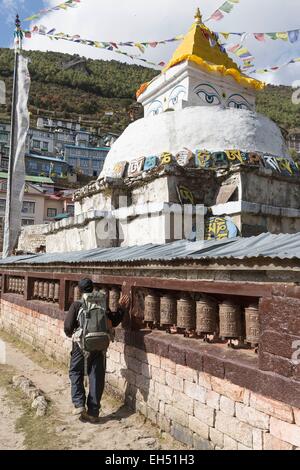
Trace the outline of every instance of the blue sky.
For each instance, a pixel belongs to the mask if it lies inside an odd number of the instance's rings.
[[[78,8],[54,12],[41,18],[36,24],[43,25],[48,29],[56,28],[56,32],[63,32],[71,34],[80,34],[82,38],[106,41],[130,41],[166,39],[186,32],[193,21],[195,7],[200,6],[205,19],[222,4],[224,0],[154,0],[148,2],[141,0],[82,0]],[[240,0],[230,14],[224,16],[222,22],[210,21],[207,26],[216,31],[234,31],[267,32],[300,29],[300,0]],[[300,57],[300,39],[295,45],[279,40],[273,41],[269,39],[263,44],[254,39],[247,38],[245,44],[254,56],[257,69],[277,65],[296,57]],[[17,8],[23,18],[45,7],[59,4],[61,0],[0,0],[0,46],[8,47],[11,43],[11,36],[13,28],[14,14]],[[64,41],[52,41],[39,35],[25,41],[24,49],[53,50],[71,53],[77,53],[84,56],[109,60],[120,60],[120,56],[110,52]],[[293,64],[275,73],[256,76],[266,82],[290,84],[300,79],[300,64]],[[144,57],[154,62],[168,61],[178,43],[147,50]]]

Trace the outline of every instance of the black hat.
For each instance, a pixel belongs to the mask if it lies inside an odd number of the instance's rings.
[[[86,293],[92,293],[93,291],[94,286],[92,280],[88,278],[84,278],[79,281],[78,286],[81,292]]]

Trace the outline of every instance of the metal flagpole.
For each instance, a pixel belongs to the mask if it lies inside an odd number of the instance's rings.
[[[3,257],[12,255],[13,248],[15,248],[11,246],[11,236],[10,232],[11,224],[15,222],[11,218],[12,187],[13,175],[14,161],[16,146],[16,137],[15,133],[16,117],[16,100],[18,81],[19,54],[22,47],[22,38],[21,23],[18,15],[16,15],[15,26],[16,26],[14,35],[15,37],[15,49],[14,64],[13,87],[12,98],[11,121],[10,149],[9,156],[8,175],[7,198],[6,197],[9,211],[8,216],[4,223],[8,223],[8,227],[5,227],[4,233],[6,230],[8,234],[7,247],[3,246]],[[6,252],[5,254],[4,249]]]

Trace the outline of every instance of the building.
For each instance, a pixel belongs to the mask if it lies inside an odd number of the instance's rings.
[[[65,178],[72,175],[73,171],[72,167],[65,160],[53,157],[34,154],[35,153],[28,153],[25,157],[26,174],[36,176],[43,176]]]
[[[296,129],[291,129],[288,133],[288,142],[289,148],[295,151],[300,158],[300,128],[294,128]]]
[[[88,176],[97,177],[102,170],[107,155],[110,148],[86,147],[82,145],[83,141],[79,141],[77,145],[65,145],[64,156],[66,161],[70,166],[74,168],[75,172],[79,172],[83,174]]]

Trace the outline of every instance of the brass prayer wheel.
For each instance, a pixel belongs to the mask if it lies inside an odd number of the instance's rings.
[[[17,292],[17,278],[13,277],[12,278],[12,290],[13,292]]]
[[[39,285],[38,296],[41,300],[43,297],[44,282],[43,281],[39,281]]]
[[[60,285],[57,281],[54,286],[54,299],[53,297],[54,302],[58,302],[59,300],[60,289]]]
[[[219,310],[220,326],[220,332],[219,334],[221,338],[236,339],[240,337],[242,328],[241,327],[241,310],[240,306],[230,301],[224,301],[220,306]]]
[[[177,312],[177,301],[173,294],[168,294],[161,297],[160,302],[160,325],[163,326],[171,326],[176,324]]]
[[[80,290],[78,286],[78,285],[74,287],[74,301],[79,301],[81,299],[81,295]]]
[[[246,308],[245,307],[245,311],[246,333],[246,342],[250,343],[253,345],[255,345],[259,343],[259,335],[260,331],[259,322],[259,313],[257,304],[253,304]]]
[[[12,291],[13,289],[13,283],[12,278],[10,275],[8,278],[8,291]]]
[[[19,278],[18,281],[18,291],[21,295],[22,291],[22,278]]]
[[[22,279],[21,286],[21,290],[24,295],[25,292],[25,279]]]
[[[38,298],[39,290],[39,283],[38,281],[34,281],[34,287],[33,296],[34,298]]]
[[[195,303],[193,299],[188,295],[184,294],[177,302],[177,327],[181,329],[188,330],[195,330],[196,324],[196,320]]]
[[[212,300],[208,299],[201,299],[196,304],[196,332],[199,334],[214,334],[217,330],[218,308],[217,303]]]
[[[54,295],[55,285],[52,281],[49,285],[49,300],[53,301],[54,299]]]
[[[118,288],[114,287],[109,291],[109,307],[110,311],[114,313],[118,311],[119,305],[120,295],[120,291]]]
[[[46,300],[48,300],[49,294],[49,282],[44,282],[43,291],[43,298]]]
[[[148,294],[145,298],[144,318],[144,322],[149,323],[158,324],[160,319],[160,298],[156,295],[152,294]]]

